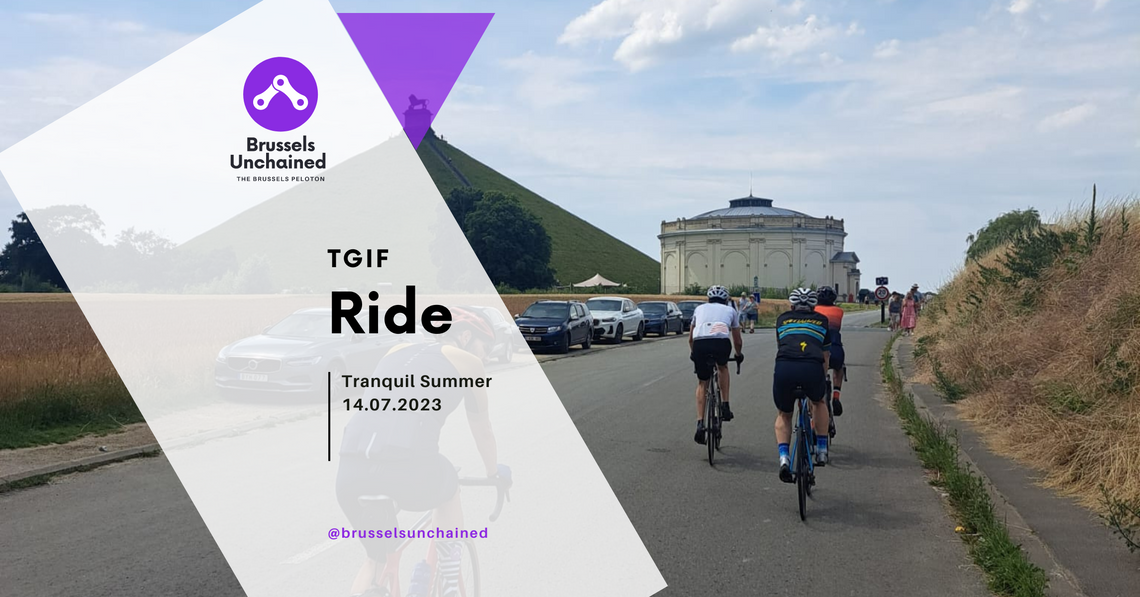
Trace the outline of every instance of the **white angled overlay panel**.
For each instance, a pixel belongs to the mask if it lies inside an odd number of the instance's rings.
[[[395,469],[381,457],[375,467],[346,467],[341,451],[343,429],[374,394],[352,387],[329,395],[328,375],[369,378],[386,352],[398,343],[427,344],[439,338],[425,332],[418,313],[431,305],[506,310],[336,14],[324,0],[266,0],[1,154],[0,169],[25,209],[241,584],[249,596],[345,595],[367,557],[362,541],[332,537],[332,531],[354,530],[342,504],[345,484],[368,484]],[[487,521],[497,497],[494,487],[462,487],[461,528],[479,531],[461,565],[468,577],[477,564],[480,595],[651,595],[665,583],[538,364],[528,352],[519,352],[509,364],[487,364],[486,413],[455,408],[438,437],[440,462],[418,461],[399,479],[427,493],[449,473],[472,478],[485,476],[488,451],[478,422],[489,419],[498,460],[512,469],[511,499],[496,522]],[[331,332],[333,292],[353,292],[362,299],[365,332],[369,304],[379,307],[376,333]],[[406,304],[406,287],[415,286],[415,334],[392,335],[382,321],[388,306]],[[413,540],[400,553],[401,594],[407,592],[415,563],[437,557],[428,540]],[[399,426],[378,426],[414,444],[433,429],[417,413],[399,412]],[[328,250],[373,249],[374,266],[348,267]],[[386,528],[412,529],[423,514],[408,506]],[[420,387],[407,397],[430,399],[457,393]],[[515,346],[526,345],[516,329],[504,326]],[[135,250],[112,246],[116,239],[133,239]],[[408,374],[439,373],[411,363]],[[177,529],[154,528],[177,543]]]

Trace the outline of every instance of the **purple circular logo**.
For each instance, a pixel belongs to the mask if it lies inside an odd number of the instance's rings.
[[[243,95],[246,110],[256,123],[268,130],[282,132],[294,130],[304,124],[311,116],[317,104],[318,92],[316,81],[310,70],[297,60],[285,57],[276,57],[265,60],[252,69],[245,82]]]

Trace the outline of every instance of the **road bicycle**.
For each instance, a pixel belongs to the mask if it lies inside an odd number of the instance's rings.
[[[400,582],[400,564],[404,551],[418,539],[407,537],[387,556],[380,578],[366,594],[378,597],[402,597]],[[459,594],[463,597],[478,597],[480,593],[480,577],[479,564],[475,542],[470,539],[460,539],[454,541],[460,548]],[[497,501],[489,520],[494,523],[500,515],[505,501],[509,501],[509,492],[512,482],[509,469],[500,464],[498,478],[460,478],[457,483],[461,486],[493,486],[498,490]],[[424,594],[428,597],[442,597],[444,577],[438,568],[438,556],[435,539],[428,539],[429,545],[425,560],[417,565],[417,569],[425,565],[430,589]],[[386,511],[392,516],[399,511],[398,504],[388,495],[365,495],[358,498],[360,504],[375,512],[382,513]],[[426,529],[432,524],[432,511],[427,511],[410,527],[411,532]],[[418,572],[413,572],[413,583]]]
[[[825,396],[829,419],[828,450],[830,455],[832,444],[836,435],[837,431],[832,405],[833,395],[833,384],[831,378],[831,373],[829,370],[826,375],[826,391]],[[843,366],[842,371],[843,382],[847,382],[847,367]]]
[[[793,441],[791,457],[791,469],[793,480],[797,487],[800,521],[806,521],[806,499],[811,496],[815,480],[814,462],[816,454],[816,435],[813,429],[810,411],[809,399],[806,395],[802,386],[797,385],[794,395],[798,409],[798,414],[793,432]]]
[[[714,463],[715,452],[720,450],[720,444],[722,437],[721,405],[719,383],[719,369],[714,356],[708,355],[707,359],[712,369],[712,374],[707,382],[705,395],[706,399],[704,422],[706,426],[706,443],[708,451],[708,461],[711,467]],[[737,364],[737,374],[739,374],[743,356],[737,354],[734,360]]]

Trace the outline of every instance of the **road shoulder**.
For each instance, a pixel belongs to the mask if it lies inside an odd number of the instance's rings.
[[[1038,475],[1032,470],[990,450],[970,424],[960,419],[953,405],[944,401],[935,389],[925,384],[904,382],[906,390],[912,393],[918,406],[957,435],[960,455],[985,479],[999,518],[1006,521],[1011,537],[1023,547],[1032,562],[1046,571],[1050,580],[1048,594],[1060,597],[1088,596],[1093,597],[1134,595],[1140,585],[1140,557],[1129,553],[1126,548],[1096,516],[1072,500],[1060,496],[1038,484]],[[912,341],[901,337],[894,348],[895,359],[901,368],[904,380],[912,377],[915,370]]]

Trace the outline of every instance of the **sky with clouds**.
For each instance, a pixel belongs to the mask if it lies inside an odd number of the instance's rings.
[[[750,174],[755,195],[773,198],[778,206],[845,219],[848,249],[858,252],[865,281],[887,274],[898,287],[913,282],[935,288],[962,262],[966,236],[1003,211],[1034,206],[1046,217],[1087,200],[1094,181],[1104,198],[1140,194],[1140,5],[1122,0],[885,1],[743,0],[610,0],[578,2],[333,0],[337,11],[496,12],[496,16],[434,126],[459,148],[656,259],[660,221],[692,216],[747,194]],[[8,1],[0,8],[0,149],[9,146],[254,4],[249,0]],[[0,178],[0,218],[7,222],[21,208]]]

